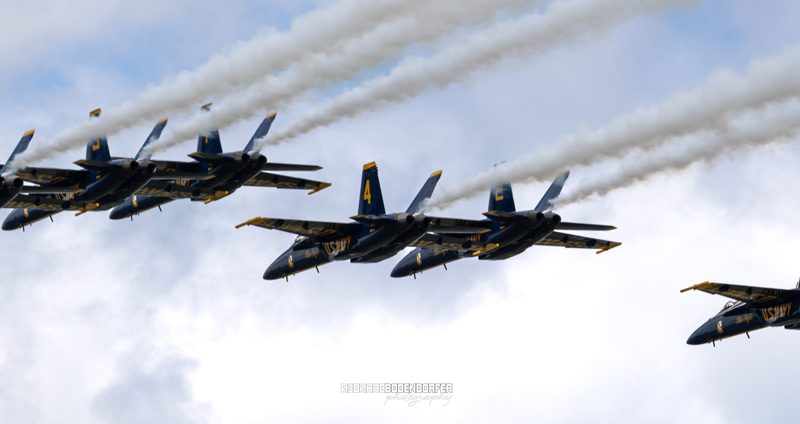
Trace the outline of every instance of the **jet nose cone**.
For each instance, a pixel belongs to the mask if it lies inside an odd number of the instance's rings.
[[[18,219],[22,216],[22,212],[18,210],[15,210],[7,216],[2,225],[2,229],[5,231],[9,231],[18,229],[20,220]]]
[[[397,266],[391,271],[390,276],[393,278],[398,278],[402,277],[406,275],[402,269],[399,269],[401,268]]]
[[[409,260],[409,257],[407,256],[400,261],[393,269],[389,275],[394,278],[399,278],[408,276],[412,274],[411,267],[412,260]]]
[[[263,279],[268,280],[275,280],[283,278],[285,274],[283,264],[286,262],[282,262],[280,257],[279,259],[272,263],[266,270],[263,275]]]
[[[126,208],[117,206],[113,208],[109,216],[111,220],[118,220],[123,219],[127,217],[127,212]]]
[[[264,272],[263,276],[263,280],[275,280],[280,279],[283,277],[282,272],[278,269],[271,267],[270,267]]]
[[[709,334],[705,325],[699,328],[692,333],[689,337],[686,342],[689,345],[699,345],[704,344],[709,342],[710,340]]]

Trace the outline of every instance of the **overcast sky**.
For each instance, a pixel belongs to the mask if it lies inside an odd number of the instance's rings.
[[[655,105],[674,94],[700,86],[715,70],[743,71],[753,59],[773,55],[800,42],[800,3],[703,0],[695,7],[642,16],[590,37],[567,42],[541,54],[507,61],[443,89],[430,90],[401,103],[326,127],[264,152],[272,161],[320,164],[324,170],[303,176],[334,182],[332,187],[310,197],[301,191],[248,188],[211,205],[178,201],[129,221],[109,221],[107,213],[61,214],[21,232],[3,232],[0,296],[0,421],[18,423],[257,423],[283,421],[574,422],[761,422],[793,416],[800,333],[772,328],[707,346],[686,346],[688,334],[723,306],[725,298],[678,290],[705,280],[790,288],[800,275],[798,264],[800,147],[793,142],[737,152],[557,210],[565,220],[617,225],[619,229],[601,236],[624,244],[605,254],[537,246],[507,261],[463,260],[409,279],[391,279],[388,273],[403,254],[378,264],[333,263],[282,282],[262,281],[263,270],[293,241],[292,235],[251,227],[235,230],[233,226],[257,215],[341,221],[356,213],[361,164],[377,160],[387,211],[403,211],[432,170],[445,169],[439,187],[454,186],[497,163],[536,153],[575,131],[597,128],[625,113]],[[113,108],[137,93],[269,29],[286,30],[292,19],[336,1],[153,1],[129,2],[82,0],[70,3],[42,1],[3,5],[0,15],[0,127],[8,153],[24,131],[36,127],[35,144],[85,120],[93,107]],[[387,403],[378,395],[340,394],[341,382],[446,382],[455,385],[449,405]],[[355,80],[309,95],[279,111],[273,130],[285,128],[323,100],[359,82]],[[148,123],[109,137],[112,155],[133,156],[150,129]],[[266,110],[221,131],[223,148],[241,150]],[[461,202],[439,214],[480,219],[489,193]],[[543,183],[514,186],[517,208],[532,209],[546,188]],[[565,190],[615,168],[613,161],[574,170]],[[40,166],[69,166],[84,154],[78,149]],[[196,148],[190,140],[159,157],[181,159]],[[393,63],[385,63],[362,77],[390,72]],[[432,54],[425,49],[411,49],[407,55]],[[173,126],[192,110],[170,119]]]

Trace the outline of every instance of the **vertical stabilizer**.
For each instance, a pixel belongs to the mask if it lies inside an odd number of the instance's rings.
[[[105,136],[102,136],[96,139],[91,140],[87,143],[86,152],[86,159],[89,160],[107,162],[111,160],[110,153],[107,140]],[[99,118],[102,112],[103,111],[99,108],[90,112],[90,118]]]
[[[554,202],[560,194],[566,181],[569,176],[570,172],[566,171],[555,179],[535,208],[534,210],[540,212],[551,210]]]
[[[152,152],[145,148],[159,139],[167,123],[167,118],[163,118],[155,125],[150,134],[143,144],[140,149],[137,153],[135,159],[138,160],[144,160],[148,159],[152,156]]]
[[[267,136],[272,124],[276,118],[277,112],[270,112],[265,118],[259,126],[254,134],[244,149],[244,152],[248,152],[252,150],[255,146],[257,142],[260,143],[261,139]]]
[[[23,134],[22,138],[19,141],[17,145],[9,157],[6,163],[6,166],[10,165],[13,161],[16,156],[26,150],[33,137],[35,130],[31,129]]]
[[[223,153],[219,131],[216,129],[212,129],[206,134],[201,134],[198,136],[197,151],[202,153],[218,155]],[[213,103],[206,103],[200,109],[204,112],[209,112]]]
[[[374,161],[363,166],[361,186],[359,197],[358,215],[381,215],[385,214],[384,204],[378,174],[378,168]]]
[[[512,188],[509,183],[504,183],[495,186],[491,189],[489,202],[488,211],[495,211],[512,212],[516,211]]]
[[[438,170],[431,174],[409,206],[406,212],[411,214],[419,212],[424,202],[432,197],[433,192],[440,178],[441,178],[442,170]]]

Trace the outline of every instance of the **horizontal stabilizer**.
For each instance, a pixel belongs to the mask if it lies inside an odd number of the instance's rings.
[[[264,165],[263,170],[268,171],[314,171],[321,170],[323,167],[316,165],[292,164],[271,162],[268,162]]]
[[[188,155],[191,158],[196,160],[200,162],[211,163],[218,163],[224,161],[231,160],[232,158],[225,156],[217,154],[206,153],[202,152],[195,152]]]
[[[396,223],[397,221],[395,218],[389,215],[355,215],[350,217],[352,220],[363,223],[368,224],[385,224]]]
[[[102,172],[106,172],[110,170],[115,169],[119,167],[119,165],[110,162],[94,160],[85,159],[81,159],[74,162],[73,163],[83,168],[88,170]]]
[[[615,226],[594,224],[576,223],[568,222],[560,222],[556,227],[556,229],[563,230],[571,230],[594,231],[607,231],[614,230],[617,228]]]
[[[483,215],[489,218],[502,220],[509,221],[518,221],[526,219],[526,216],[518,215],[512,212],[509,212],[497,210],[489,210],[491,211],[484,212]]]

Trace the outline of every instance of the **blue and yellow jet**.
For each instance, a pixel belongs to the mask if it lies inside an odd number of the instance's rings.
[[[224,198],[243,186],[271,187],[275,188],[308,190],[312,194],[329,187],[330,183],[287,176],[263,171],[316,171],[322,167],[314,165],[292,164],[271,162],[257,150],[258,141],[266,137],[276,117],[274,112],[267,115],[242,151],[223,153],[220,137],[218,130],[212,130],[207,134],[202,134],[198,137],[197,151],[189,155],[195,162],[180,165],[179,169],[188,175],[193,173],[201,178],[186,178],[167,181],[154,181],[141,189],[113,209],[110,215],[110,219],[119,219],[128,218],[177,199],[188,199],[208,203]],[[201,109],[208,110],[212,104],[205,104]]]
[[[552,212],[553,203],[560,193],[569,175],[569,171],[557,177],[535,208],[528,211],[516,211],[511,184],[502,184],[491,189],[488,210],[484,215],[488,218],[482,222],[491,230],[488,232],[464,237],[456,234],[441,234],[450,241],[447,245],[459,247],[438,246],[434,247],[418,247],[403,258],[390,273],[392,277],[414,276],[418,273],[441,265],[446,268],[447,263],[466,257],[477,257],[482,260],[502,260],[518,255],[534,245],[596,249],[599,254],[620,245],[621,243],[564,233],[556,230],[573,230],[606,231],[616,229],[613,226],[564,222],[559,215]],[[462,239],[462,246],[455,242],[458,238]]]
[[[782,327],[795,330],[800,329],[800,281],[795,289],[782,289],[766,288],[710,282],[704,282],[681,290],[681,292],[696,290],[727,297],[734,300],[726,302],[723,308],[692,333],[686,343],[690,345],[697,345],[711,343],[715,346],[716,341],[745,333],[749,339],[749,332],[768,327]]]
[[[39,168],[28,167],[18,170],[14,165],[15,158],[27,149],[34,135],[35,130],[29,130],[24,133],[5,164],[0,165],[0,207],[9,208],[19,208],[38,207],[43,202],[47,203],[51,199],[51,195],[57,193],[74,193],[76,189],[55,185],[24,185],[24,179],[19,175],[34,172],[38,172]]]
[[[286,278],[297,273],[337,260],[349,260],[354,263],[367,263],[378,262],[393,256],[407,246],[431,246],[447,242],[428,232],[445,231],[458,234],[473,234],[489,231],[482,221],[476,221],[428,216],[422,213],[424,202],[430,198],[441,176],[441,171],[434,172],[424,184],[405,212],[387,214],[385,210],[376,162],[363,165],[361,185],[359,196],[358,214],[352,217],[353,222],[344,223],[257,217],[236,226],[236,228],[252,225],[268,229],[279,230],[299,235],[294,243],[268,267],[262,278],[269,280]]]

